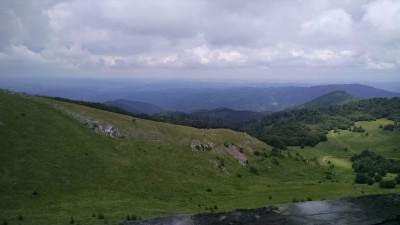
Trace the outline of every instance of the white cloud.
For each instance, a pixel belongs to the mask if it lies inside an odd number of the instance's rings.
[[[183,60],[184,64],[190,65],[217,66],[215,67],[224,66],[237,66],[242,64],[246,62],[247,58],[246,56],[235,50],[223,49],[210,49],[204,45],[184,50],[183,54],[180,55],[180,59]]]
[[[345,10],[341,9],[334,9],[323,12],[316,19],[306,22],[302,24],[302,28],[299,34],[306,36],[310,36],[310,38],[314,38],[327,39],[329,40],[333,38],[344,38],[348,37],[351,33],[353,24],[351,15],[348,14]]]
[[[365,67],[366,69],[377,70],[386,70],[395,68],[397,66],[394,63],[382,62],[373,61],[373,60],[369,58],[366,60]]]
[[[174,69],[194,70],[207,68],[228,69],[245,68],[248,75],[253,67],[256,74],[257,68],[284,69],[289,67],[306,68],[335,67],[345,69],[349,67],[362,69],[398,69],[400,55],[400,0],[357,0],[349,1],[345,0],[331,1],[327,0],[309,1],[298,0],[290,1],[192,1],[172,0],[167,2],[158,0],[138,1],[120,0],[50,1],[3,1],[0,7],[0,63],[8,65],[20,63],[41,66],[49,65],[76,70],[90,68],[94,70],[115,69],[120,71],[138,68],[159,69],[170,69],[174,74]]]
[[[368,29],[369,34],[374,37],[379,39],[383,39],[386,41],[395,41],[400,42],[400,1],[396,0],[381,0],[377,1],[373,1],[368,4],[364,7],[365,13],[362,18],[362,22],[366,29]]]

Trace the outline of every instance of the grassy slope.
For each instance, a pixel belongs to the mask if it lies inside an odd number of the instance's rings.
[[[68,224],[71,215],[79,224],[104,224],[103,220],[96,219],[91,216],[102,211],[109,223],[117,223],[128,214],[134,213],[143,218],[180,213],[189,213],[205,211],[205,207],[217,205],[219,210],[230,210],[236,208],[259,207],[264,205],[289,202],[294,198],[303,199],[309,197],[317,199],[356,195],[362,193],[376,193],[385,191],[374,187],[359,185],[353,186],[348,170],[338,168],[337,177],[341,176],[342,170],[346,179],[335,182],[325,180],[323,171],[325,166],[292,158],[276,158],[281,165],[272,164],[271,157],[266,158],[252,155],[250,150],[245,152],[250,164],[258,169],[260,177],[249,173],[248,167],[240,165],[227,152],[222,144],[246,145],[261,152],[270,153],[270,147],[242,133],[221,129],[216,130],[198,129],[144,120],[93,109],[68,103],[28,96],[0,92],[0,220],[7,220],[9,224]],[[54,105],[60,106],[81,115],[113,124],[125,133],[125,138],[112,138],[93,132],[61,110],[56,109]],[[352,146],[354,138],[348,137],[349,152],[344,152],[341,142],[346,142],[345,134],[342,130],[340,142],[335,142],[333,138],[314,149],[305,149],[300,153],[310,157],[314,155],[321,159],[326,155],[339,160],[350,155],[350,151],[360,151]],[[192,140],[205,140],[215,143],[216,147],[213,151],[199,152],[193,151],[190,147]],[[393,138],[386,135],[389,141],[382,139],[382,151],[393,157],[399,154],[391,150],[400,148]],[[216,157],[224,158],[226,172],[218,167]],[[382,136],[367,128],[367,124],[363,125],[370,133],[369,137]],[[17,221],[18,214],[24,216],[24,221]],[[35,190],[39,195],[31,195]],[[206,192],[209,187],[213,192]]]
[[[386,119],[377,119],[379,120],[368,122],[356,122],[355,126],[361,126],[367,131],[362,133],[341,130],[339,133],[329,132],[328,137],[328,142],[322,142],[316,146],[303,149],[296,147],[291,147],[290,151],[299,153],[308,158],[316,158],[319,164],[326,165],[333,164],[334,166],[335,179],[342,183],[350,185],[354,188],[362,188],[368,185],[353,185],[353,182],[355,175],[351,167],[350,157],[354,154],[362,151],[368,149],[388,158],[400,159],[400,143],[398,140],[400,136],[400,130],[390,131],[385,131],[378,126],[392,123],[394,122]],[[375,185],[362,191],[368,193],[373,193],[380,192],[377,184],[373,184]],[[394,191],[399,193],[400,189],[398,186]],[[386,178],[393,177],[393,174],[389,174]]]

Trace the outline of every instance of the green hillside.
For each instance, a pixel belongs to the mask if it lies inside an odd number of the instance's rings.
[[[244,125],[243,129],[259,139],[273,146],[284,149],[288,146],[314,146],[317,144],[328,140],[326,134],[331,130],[349,130],[362,133],[366,131],[361,127],[355,125],[355,122],[366,121],[373,121],[377,119],[389,118],[394,121],[393,125],[396,129],[400,128],[397,121],[400,121],[400,98],[377,98],[373,99],[362,100],[346,104],[319,108],[310,108],[287,110],[274,113],[264,116],[258,121],[254,121]]]
[[[350,136],[360,134],[342,131],[336,142],[333,137],[311,149],[275,150],[247,134],[224,129],[199,129],[145,120],[54,100],[0,91],[0,222],[10,224],[69,224],[72,216],[74,224],[115,224],[123,221],[127,215],[146,218],[164,215],[201,212],[213,210],[224,211],[239,208],[252,208],[298,200],[332,198],[372,193],[381,193],[400,190],[384,190],[375,186],[353,185],[347,158],[351,153],[360,151],[370,143],[386,156],[399,158],[400,145],[395,141],[400,134],[398,129],[387,135],[376,123],[389,123],[385,119],[366,123],[362,126],[368,129],[371,142],[365,142],[365,136]],[[329,167],[328,158],[338,167],[334,179],[326,179],[326,172]]]

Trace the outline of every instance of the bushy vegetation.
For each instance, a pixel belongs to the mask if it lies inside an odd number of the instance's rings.
[[[392,180],[383,180],[379,182],[379,186],[382,188],[386,188],[390,189],[391,188],[395,188],[396,184],[396,181]]]
[[[354,180],[355,183],[371,185],[379,181],[380,187],[387,188],[391,188],[393,181],[395,187],[396,183],[394,180],[383,180],[387,173],[400,173],[400,161],[391,159],[387,159],[379,155],[374,152],[368,150],[364,150],[359,154],[355,154],[349,159],[353,162],[352,165],[353,170],[356,172],[356,176]]]

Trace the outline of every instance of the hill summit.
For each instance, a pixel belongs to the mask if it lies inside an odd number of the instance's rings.
[[[296,107],[297,108],[319,108],[345,104],[356,101],[361,100],[361,99],[352,95],[351,95],[345,91],[337,90],[336,90],[323,95],[312,100],[301,105]]]

